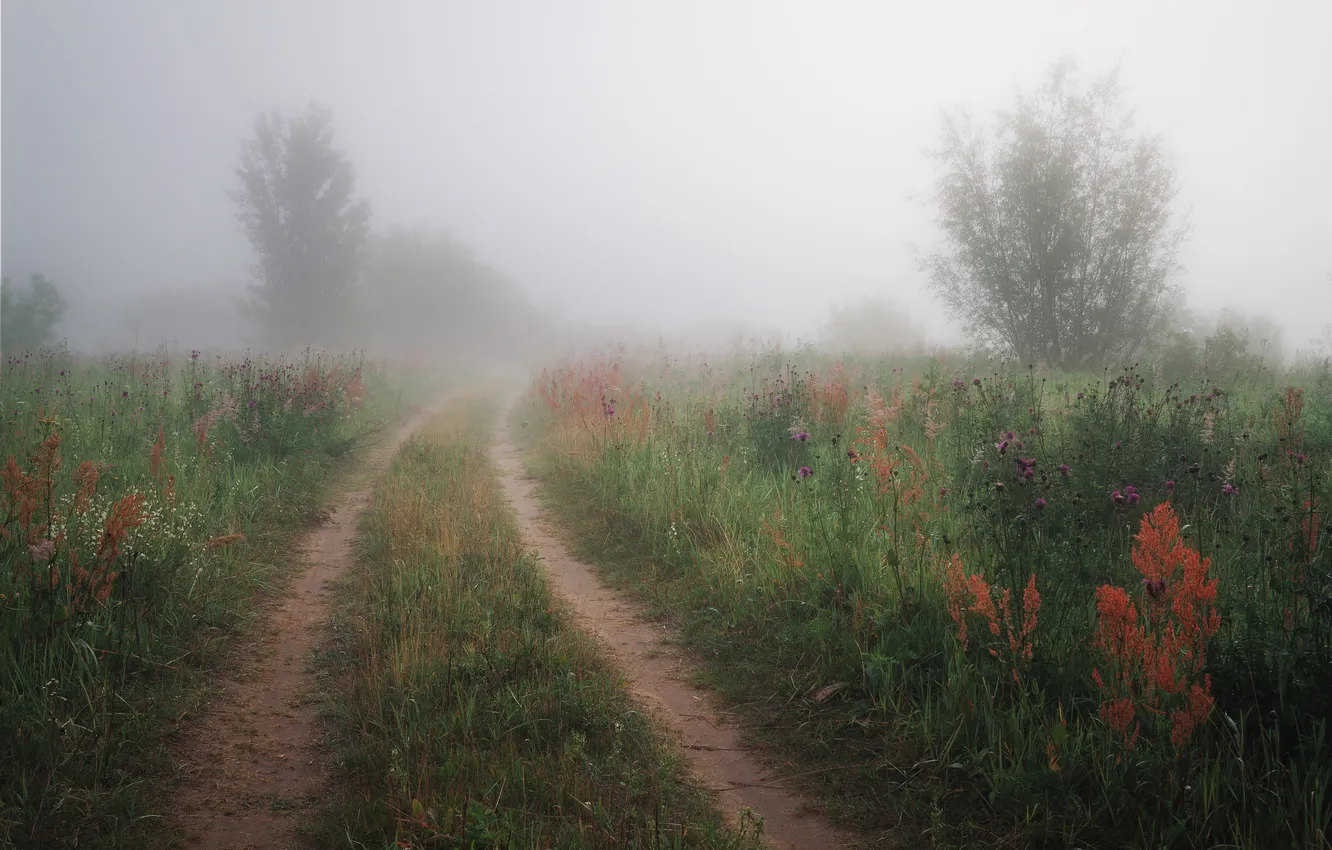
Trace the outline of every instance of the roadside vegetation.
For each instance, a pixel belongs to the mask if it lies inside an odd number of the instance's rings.
[[[622,678],[601,659],[596,646],[552,599],[535,557],[524,548],[490,459],[488,445],[498,412],[486,397],[455,402],[401,448],[389,473],[377,484],[363,527],[363,563],[345,579],[325,663],[333,734],[343,768],[344,798],[333,800],[317,836],[327,846],[361,847],[744,848],[756,846],[752,822],[739,835],[726,831],[708,797],[687,775],[685,764],[630,700]]]
[[[1177,380],[1153,365],[1089,374],[947,362],[945,358],[831,360],[815,353],[765,350],[746,360],[589,358],[536,378],[523,410],[537,472],[608,576],[673,621],[775,754],[802,762],[833,814],[891,845],[955,847],[1327,847],[1332,824],[1332,752],[1327,737],[1332,677],[1332,545],[1326,515],[1332,494],[1332,374],[1326,364],[1277,374],[1259,366],[1222,374],[1198,364]]]
[[[317,517],[330,471],[384,422],[401,416],[406,400],[383,369],[350,357],[307,356],[296,360],[158,353],[95,358],[42,349],[6,356],[0,375],[0,689],[0,845],[20,847],[141,846],[156,817],[147,788],[170,769],[164,738],[208,690],[208,675],[225,656],[230,638],[249,624],[261,599],[280,583],[288,565],[290,537]]]

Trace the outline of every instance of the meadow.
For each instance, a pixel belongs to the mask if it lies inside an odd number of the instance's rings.
[[[1326,735],[1332,700],[1332,482],[1332,373],[1325,365],[1284,371],[1143,365],[1092,375],[928,357],[831,359],[816,352],[766,349],[727,359],[619,354],[572,361],[536,376],[518,415],[551,502],[610,580],[675,625],[770,753],[799,764],[831,815],[892,847],[1328,847],[1332,830],[1332,749]]]
[[[94,358],[47,350],[5,357],[0,378],[0,664],[0,846],[140,846],[160,822],[161,801],[152,799],[153,781],[169,775],[168,736],[198,708],[235,635],[243,631],[294,563],[289,546],[294,534],[317,518],[330,474],[357,444],[403,413],[408,398],[384,368],[355,357],[310,353],[293,359],[167,352]]]

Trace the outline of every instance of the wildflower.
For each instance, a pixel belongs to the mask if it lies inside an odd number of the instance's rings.
[[[251,399],[248,403],[248,407],[250,408],[254,408],[257,406],[257,402]]]
[[[806,466],[802,466],[798,471],[799,477],[803,479],[808,477],[812,475],[813,471],[810,467]]]
[[[1046,499],[1038,497],[1035,501],[1035,506],[1037,510],[1043,510],[1047,505]]]
[[[853,448],[847,450],[846,454],[848,458],[851,463],[855,463],[859,458],[857,451]]]
[[[801,442],[805,442],[809,440],[810,436],[808,432],[802,432],[804,431],[793,434],[791,437],[792,440]]]
[[[965,388],[966,384],[962,379],[958,378],[953,380],[952,385],[955,391],[961,391]]]
[[[978,377],[974,377],[972,381],[973,385],[979,387],[981,384],[981,379]]]
[[[997,492],[1004,492],[1004,483],[1001,481],[997,481],[994,486]]]
[[[1166,584],[1164,578],[1149,579],[1151,578],[1143,578],[1142,583],[1149,597],[1153,599],[1158,599],[1164,595],[1166,591]]]
[[[941,498],[947,495],[948,489],[942,486],[938,488],[938,494]]]
[[[1009,431],[1004,434],[1004,438],[1009,441],[1015,440],[1015,435],[1013,431]]]
[[[1126,501],[1123,493],[1119,490],[1114,490],[1111,495],[1112,502],[1117,506],[1122,506]]]
[[[1058,468],[1059,474],[1066,479],[1069,475],[1071,470],[1068,464],[1060,464]]]
[[[54,553],[54,544],[52,540],[47,539],[28,547],[30,557],[35,563],[39,563],[50,560]]]
[[[1165,481],[1165,488],[1168,493],[1172,493],[1175,488],[1175,481],[1172,479]]]
[[[1079,391],[1076,395],[1076,399],[1081,401],[1084,397],[1084,393],[1083,391]]]
[[[1233,495],[1238,492],[1238,488],[1230,483],[1225,483],[1221,489],[1223,494],[1228,495]]]
[[[608,404],[605,408],[605,416],[613,416],[615,412],[615,408]],[[253,402],[250,403],[253,405]]]
[[[1141,498],[1135,487],[1131,485],[1125,487],[1124,491],[1124,495],[1129,505],[1137,505]]]

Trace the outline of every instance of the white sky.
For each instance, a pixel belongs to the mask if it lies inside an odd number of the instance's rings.
[[[3,259],[7,275],[43,270],[72,291],[85,316],[136,291],[244,282],[250,257],[227,197],[239,149],[260,109],[301,107],[312,97],[329,104],[378,224],[431,224],[449,228],[545,303],[574,318],[681,325],[726,318],[808,333],[826,316],[829,302],[867,294],[892,295],[940,332],[945,326],[908,247],[937,239],[925,197],[934,174],[923,152],[935,142],[940,107],[964,105],[980,114],[1007,104],[1016,86],[1031,87],[1054,59],[1069,54],[1090,74],[1121,64],[1127,99],[1174,154],[1194,233],[1183,254],[1190,300],[1205,309],[1231,304],[1273,315],[1298,345],[1332,318],[1332,2],[952,2],[948,3],[604,2],[187,2],[6,0],[3,7]]]

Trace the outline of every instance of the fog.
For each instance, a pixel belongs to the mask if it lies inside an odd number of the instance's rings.
[[[1003,106],[1061,56],[1072,57],[1088,75],[1117,67],[1141,126],[1161,134],[1178,167],[1179,205],[1193,228],[1180,256],[1189,304],[1202,312],[1230,306],[1272,316],[1294,347],[1321,335],[1332,316],[1332,2],[1289,2],[721,3],[297,2],[64,2],[11,0],[3,5],[3,265],[11,278],[42,271],[60,285],[70,306],[61,330],[83,346],[132,344],[163,298],[217,305],[244,291],[253,259],[229,198],[241,147],[263,110],[299,111],[314,98],[332,109],[339,146],[355,165],[357,193],[373,204],[372,228],[443,228],[561,321],[665,329],[732,323],[813,338],[836,309],[873,296],[902,305],[935,341],[958,340],[958,332],[926,287],[913,250],[939,241],[929,197],[941,108],[964,107],[980,116]],[[221,344],[233,336],[212,307],[178,329],[181,343]]]

